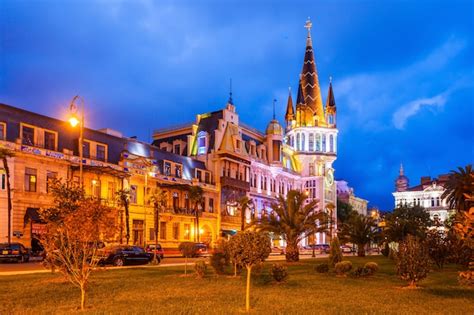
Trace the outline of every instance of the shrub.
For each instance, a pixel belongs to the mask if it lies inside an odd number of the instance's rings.
[[[342,261],[342,252],[340,246],[339,240],[337,236],[333,238],[330,245],[329,260],[329,264],[334,267],[336,264]]]
[[[207,265],[205,261],[201,260],[196,262],[194,267],[195,269],[196,274],[198,278],[203,278],[207,269]]]
[[[364,267],[358,267],[350,273],[350,276],[353,277],[357,278],[360,277],[367,277],[373,274],[371,269]]]
[[[210,259],[210,263],[216,274],[224,274],[224,270],[225,268],[228,264],[226,261],[226,257],[224,253],[220,252],[215,252],[211,255]]]
[[[469,264],[469,270],[460,272],[458,278],[459,284],[467,286],[474,286],[474,263],[472,260]]]
[[[378,271],[379,267],[377,263],[373,262],[367,262],[364,266],[364,268],[368,269],[369,271],[370,269],[371,274],[375,274]]]
[[[436,264],[438,268],[442,269],[449,256],[449,251],[448,240],[442,231],[432,230],[427,233],[426,241],[429,251],[429,255],[432,261]]]
[[[401,279],[409,282],[409,287],[413,288],[416,287],[418,282],[426,278],[430,268],[430,261],[428,249],[425,243],[410,235],[404,241],[400,243],[398,252],[396,255],[396,260],[397,272]]]
[[[181,253],[185,258],[185,276],[187,273],[187,259],[194,256],[196,251],[195,244],[192,242],[181,242],[178,248]]]
[[[255,265],[252,269],[252,273],[257,276],[261,275],[262,272],[264,268],[264,263],[263,262],[259,263],[255,264]]]
[[[322,263],[315,266],[315,268],[316,272],[321,273],[325,273],[329,272],[329,267],[328,263]]]
[[[288,278],[288,274],[287,267],[281,264],[273,264],[271,270],[271,274],[274,280],[278,282],[280,282],[284,281]]]
[[[342,261],[335,264],[335,271],[337,275],[344,275],[352,269],[352,263],[349,261]]]
[[[384,245],[383,249],[381,251],[382,255],[386,257],[388,257],[390,252],[390,248],[388,242],[385,242]]]

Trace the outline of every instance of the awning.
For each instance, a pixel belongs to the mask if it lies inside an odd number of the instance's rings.
[[[42,221],[38,212],[39,208],[32,208],[28,207],[24,216],[24,226],[26,226],[30,221],[32,222],[36,222],[40,223],[44,222]]]

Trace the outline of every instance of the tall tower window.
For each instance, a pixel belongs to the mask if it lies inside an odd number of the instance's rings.
[[[312,134],[309,134],[309,146],[308,150],[310,151],[314,151],[314,134],[310,133]]]
[[[317,133],[319,134],[316,134],[316,151],[319,152],[321,151],[321,134]]]
[[[297,148],[295,149],[300,150],[300,135],[301,134],[297,133],[296,140],[297,144]]]
[[[326,152],[326,136],[324,133],[322,136],[322,152]]]
[[[329,138],[330,148],[330,152],[334,152],[334,136],[332,135],[331,134]]]
[[[305,135],[303,132],[302,137],[301,150],[304,151],[306,150],[305,139]]]

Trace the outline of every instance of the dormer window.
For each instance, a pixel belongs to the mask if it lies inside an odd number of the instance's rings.
[[[182,166],[180,165],[175,165],[175,176],[179,178],[183,177],[182,176]]]
[[[56,133],[51,132],[49,131],[45,131],[44,134],[44,148],[50,150],[56,150]]]
[[[206,152],[206,135],[204,134],[200,134],[198,138],[198,154],[205,154]]]
[[[171,163],[169,162],[165,162],[164,165],[164,173],[166,176],[170,176],[171,174]]]
[[[34,146],[35,143],[34,138],[35,135],[34,130],[35,132],[34,128],[27,126],[22,126],[22,144],[32,146]]]
[[[241,141],[237,139],[236,140],[236,144],[235,146],[236,152],[240,152],[241,145]]]

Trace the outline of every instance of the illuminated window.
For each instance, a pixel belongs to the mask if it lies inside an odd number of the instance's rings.
[[[92,196],[98,199],[102,198],[101,197],[101,181],[99,180],[93,179],[91,182],[91,188]],[[135,195],[135,200],[136,198],[136,193]],[[136,204],[136,201],[135,202]]]
[[[316,151],[319,152],[321,151],[321,134],[316,134]]]
[[[301,146],[300,139],[300,134],[298,133],[296,137],[297,146],[297,150],[300,150]]]
[[[204,135],[200,135],[198,139],[198,154],[205,154],[206,152],[206,136]]]
[[[334,136],[332,135],[330,135],[329,140],[330,148],[330,152],[334,152]]]
[[[44,133],[44,148],[50,150],[56,150],[56,134],[52,132],[46,131]]]
[[[306,150],[305,139],[305,135],[303,132],[302,137],[301,150],[304,151]]]
[[[322,152],[326,152],[326,136],[324,133],[322,136]]]
[[[34,128],[26,126],[22,126],[22,144],[32,146],[34,146]]]
[[[309,146],[308,150],[310,151],[314,151],[314,134],[310,134],[309,137]]]
[[[37,190],[37,169],[25,168],[25,191],[30,192],[36,192]]]
[[[189,241],[191,232],[190,228],[190,224],[184,224],[184,239]]]

